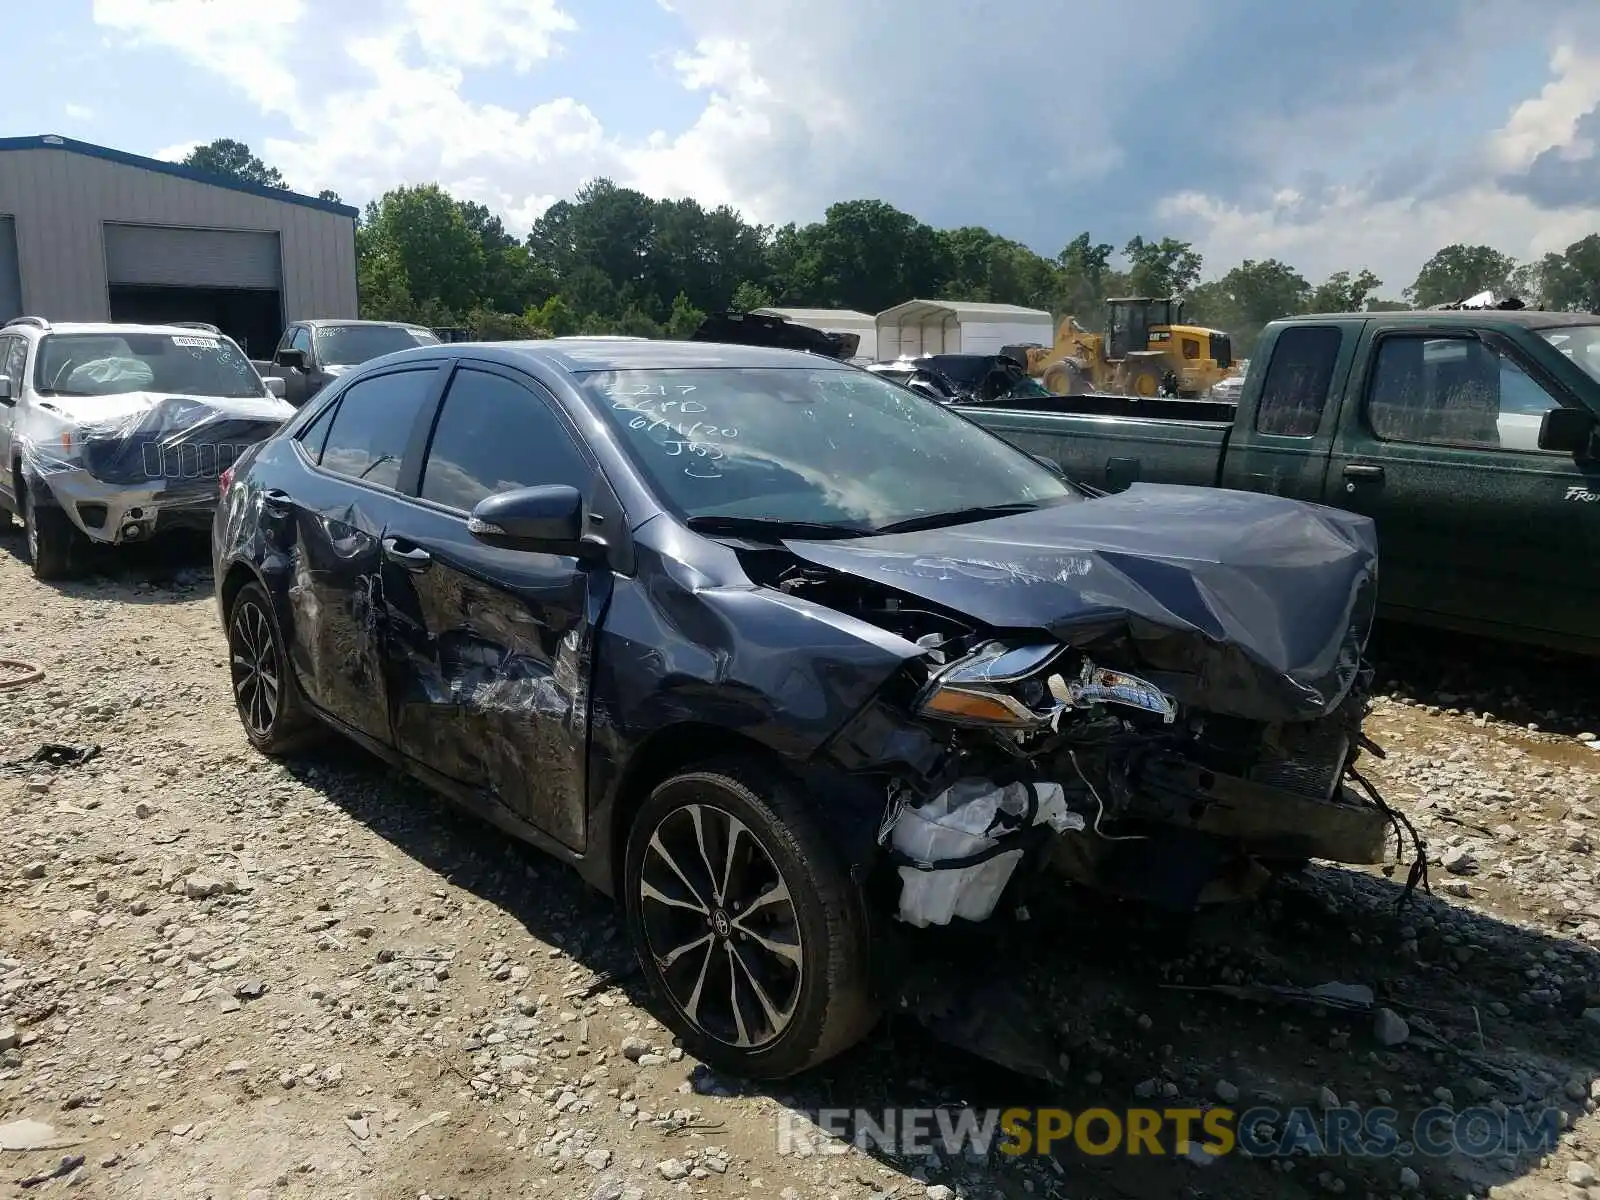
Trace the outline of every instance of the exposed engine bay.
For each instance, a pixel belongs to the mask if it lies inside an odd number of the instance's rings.
[[[1389,807],[1355,768],[1362,751],[1383,754],[1362,735],[1372,671],[1364,666],[1352,672],[1345,694],[1315,719],[1262,721],[1187,705],[1138,672],[1138,649],[1114,632],[1091,633],[1078,645],[1043,631],[994,630],[942,606],[869,580],[803,562],[775,549],[740,553],[757,581],[870,622],[923,647],[925,652],[836,738],[831,752],[845,768],[883,776],[886,801],[878,842],[900,878],[898,917],[917,926],[988,918],[1017,873],[1048,867],[1085,886],[1180,908],[1245,895],[1277,869],[1316,859],[1362,864],[1382,862],[1390,829],[1409,831],[1417,850],[1408,892],[1423,877],[1425,854],[1406,820]]]

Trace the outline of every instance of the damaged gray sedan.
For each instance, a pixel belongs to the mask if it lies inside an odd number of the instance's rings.
[[[1312,859],[1377,862],[1396,817],[1358,776],[1378,556],[1366,518],[1269,495],[1151,485],[1095,496],[936,402],[856,368],[797,352],[704,344],[576,341],[423,347],[370,362],[333,385],[229,474],[212,539],[241,723],[258,749],[285,754],[323,726],[347,735],[514,833],[575,864],[592,884],[623,899],[636,955],[669,1020],[697,1055],[742,1076],[785,1076],[835,1055],[865,1035],[893,988],[887,943],[913,928],[985,921],[1049,877],[1182,907],[1233,894],[1272,867]]]

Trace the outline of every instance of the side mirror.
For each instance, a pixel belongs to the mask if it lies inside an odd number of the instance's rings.
[[[281,377],[273,376],[265,376],[263,381],[268,393],[277,398],[284,398],[286,394],[286,383]]]
[[[469,518],[468,530],[479,542],[505,549],[574,556],[583,554],[584,502],[580,491],[568,485],[541,485],[498,493],[485,498],[476,505]]]
[[[290,348],[279,351],[277,358],[278,363],[284,367],[290,367],[303,372],[308,370],[309,366],[306,353],[302,350],[297,348]]]
[[[1595,434],[1600,423],[1595,414],[1585,409],[1560,407],[1548,411],[1542,419],[1537,444],[1540,449],[1567,453],[1587,457],[1591,452]]]
[[[0,404],[10,406],[14,404],[16,398],[12,392],[11,380],[9,376],[0,375]]]

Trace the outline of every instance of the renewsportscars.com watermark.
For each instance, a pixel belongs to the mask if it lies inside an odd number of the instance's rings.
[[[1464,1155],[1479,1158],[1551,1153],[1557,1146],[1565,1115],[1557,1107],[1531,1113],[1513,1109],[1432,1107],[1408,1119],[1393,1108],[1256,1108],[1027,1108],[988,1109],[954,1108],[898,1109],[823,1108],[810,1113],[786,1111],[778,1115],[778,1153],[844,1153],[850,1148],[918,1158],[930,1154],[987,1158],[993,1153],[1012,1157],[1055,1154],[1181,1156],[1192,1159],[1236,1155],[1257,1158],[1297,1156],[1396,1157]]]

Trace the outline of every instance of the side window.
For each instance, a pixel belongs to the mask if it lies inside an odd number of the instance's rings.
[[[274,353],[289,348],[294,332],[294,328],[289,328],[281,335],[280,340],[275,349]]]
[[[1183,357],[1187,360],[1194,360],[1200,358],[1200,344],[1198,339],[1190,338],[1183,338],[1181,343]]]
[[[438,369],[395,372],[361,380],[346,389],[339,399],[320,459],[323,469],[388,488],[396,487],[410,430],[435,381]]]
[[[504,376],[463,367],[454,376],[437,421],[421,480],[420,497],[466,512],[488,495],[521,487],[561,483],[587,490],[593,471],[559,417],[540,396]]]
[[[336,399],[333,403],[327,405],[296,435],[313,461],[320,461],[329,428],[334,414],[340,405]]]
[[[1561,405],[1513,359],[1474,337],[1391,335],[1380,342],[1368,394],[1368,418],[1375,436],[1386,440],[1538,453],[1537,434],[1545,413]]]
[[[14,336],[0,340],[0,374],[4,374],[11,381],[11,393],[14,398],[20,397],[25,376],[24,368],[26,359],[28,342],[24,338]]]
[[[295,330],[290,343],[290,348],[304,351],[309,358],[312,352],[312,342],[309,330],[302,326]]]
[[[1292,326],[1279,333],[1266,370],[1256,416],[1256,432],[1277,436],[1310,437],[1316,433],[1328,400],[1330,388],[1343,337],[1341,330],[1333,326]]]

